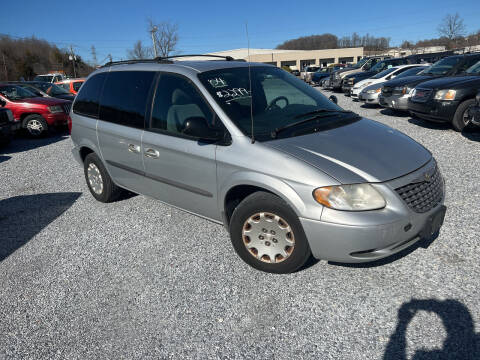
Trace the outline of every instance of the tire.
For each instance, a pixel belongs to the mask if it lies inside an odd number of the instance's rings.
[[[106,203],[112,202],[119,198],[119,196],[123,193],[123,189],[114,184],[102,162],[95,153],[89,153],[84,160],[84,172],[87,185],[91,193],[95,199],[101,202]]]
[[[475,104],[475,99],[468,99],[460,104],[457,108],[457,109],[452,120],[452,125],[455,130],[460,132],[465,129],[464,128],[468,126],[471,120],[469,117],[467,122],[465,116],[465,115],[468,111],[471,106]]]
[[[30,137],[37,138],[44,136],[49,133],[49,128],[47,123],[44,118],[40,115],[36,114],[32,114],[25,117],[23,121],[22,126],[27,132]]]
[[[246,197],[235,209],[230,220],[230,235],[233,247],[239,256],[248,264],[254,268],[265,272],[276,273],[290,273],[296,271],[306,263],[311,255],[311,250],[298,217],[286,202],[271,193],[263,192],[256,192]],[[270,251],[270,256],[264,253]],[[257,250],[254,245],[259,246]],[[281,234],[285,234],[282,238]]]

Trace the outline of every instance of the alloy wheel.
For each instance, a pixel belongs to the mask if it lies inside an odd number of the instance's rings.
[[[27,129],[31,135],[37,136],[41,134],[44,130],[44,128],[42,124],[39,120],[35,119],[32,119],[28,121],[26,125]]]

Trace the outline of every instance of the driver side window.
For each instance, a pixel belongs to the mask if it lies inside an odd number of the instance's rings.
[[[215,127],[215,118],[214,114],[199,93],[193,84],[186,78],[172,74],[161,74],[156,90],[151,120],[150,129],[168,133],[174,135],[178,135],[183,136],[184,125],[187,119],[194,117],[201,117],[206,119],[209,126]]]

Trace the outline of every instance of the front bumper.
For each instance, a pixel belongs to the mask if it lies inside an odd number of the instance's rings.
[[[370,94],[372,93],[361,92],[359,95],[359,100],[365,103],[370,104],[379,104],[379,94],[381,93],[376,93]]]
[[[382,95],[380,96],[379,97],[379,104],[385,107],[393,109],[407,111],[408,109],[408,100],[410,97],[410,95],[392,95],[388,97]]]
[[[352,87],[350,91],[350,95],[353,100],[358,100],[358,97],[362,90],[362,88],[358,88]]]
[[[58,126],[67,125],[68,114],[67,114],[63,112],[61,113],[52,113],[44,114],[43,116],[49,126]]]
[[[450,122],[453,118],[456,110],[459,104],[459,101],[442,101],[430,99],[425,102],[416,102],[409,99],[408,102],[408,110],[414,115],[422,119],[441,122]]]
[[[331,78],[330,86],[334,89],[338,89],[342,88],[342,79],[340,78]]]
[[[349,84],[343,83],[342,88],[342,92],[347,96],[349,96],[351,92],[351,90],[353,87],[354,86]]]
[[[434,160],[420,169],[401,178],[385,183],[373,185],[385,196],[387,205],[384,209],[360,212],[352,212],[340,211],[324,208],[320,220],[300,218],[303,228],[308,240],[313,256],[318,259],[348,263],[355,263],[373,261],[392,255],[410,246],[425,237],[425,230],[431,226],[431,220],[441,218],[442,223],[445,209],[444,204],[445,190],[441,202],[429,211],[424,213],[417,213],[410,209],[397,193],[393,189],[413,181],[431,167]]]

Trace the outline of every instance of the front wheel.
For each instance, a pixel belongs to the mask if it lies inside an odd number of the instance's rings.
[[[26,116],[23,122],[23,126],[27,131],[30,136],[35,138],[40,137],[48,133],[49,130],[48,125],[44,118],[40,115],[37,114],[34,114]]]
[[[112,180],[99,157],[94,153],[89,153],[84,160],[84,173],[89,190],[96,200],[106,203],[114,201],[122,194],[122,189],[114,184]]]
[[[309,245],[298,217],[286,202],[271,193],[263,192],[257,192],[250,195],[239,204],[234,211],[230,223],[230,234],[233,245],[238,255],[249,265],[259,270],[274,273],[290,273],[296,271],[305,264],[311,255]]]
[[[471,121],[471,117],[469,113],[469,109],[475,104],[475,100],[473,99],[468,99],[460,104],[457,109],[455,113],[452,121],[452,125],[455,130],[460,132],[464,130],[463,129],[469,125]]]

